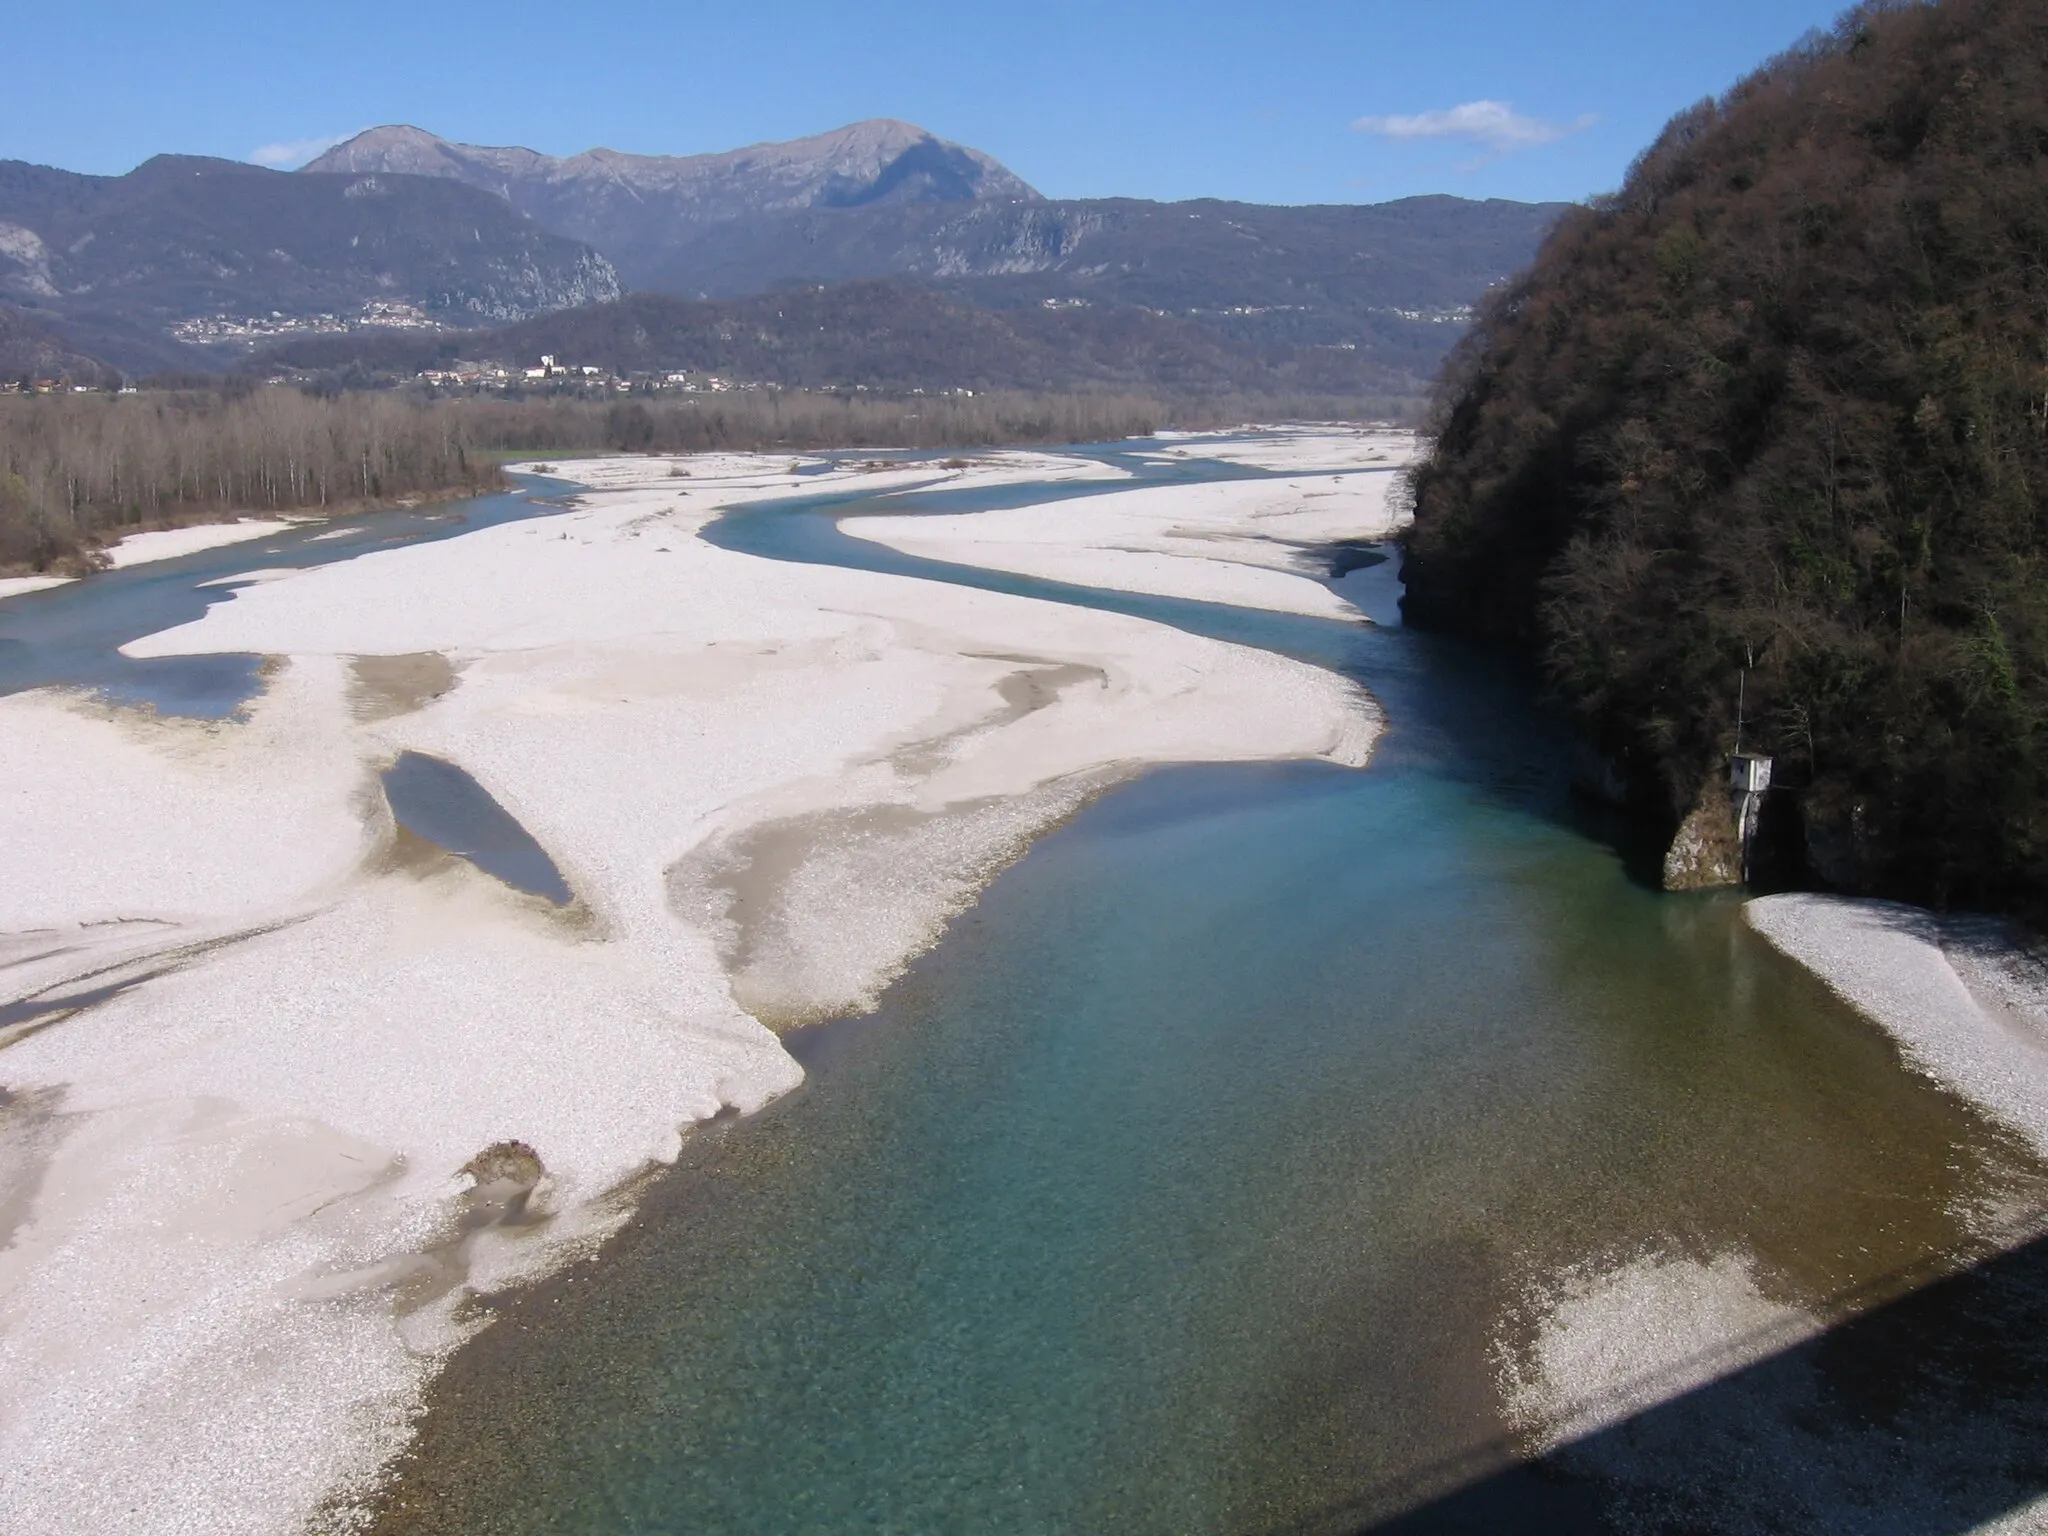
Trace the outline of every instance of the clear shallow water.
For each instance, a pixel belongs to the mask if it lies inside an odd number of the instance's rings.
[[[1899,1066],[1888,1041],[1746,931],[1732,900],[1663,897],[1636,884],[1563,793],[1560,740],[1512,672],[1421,636],[958,571],[848,538],[796,502],[730,515],[707,536],[758,553],[903,571],[1142,614],[1346,669],[1382,699],[1392,729],[1366,772],[1307,765],[1167,770],[1111,795],[1042,842],[888,996],[880,1013],[797,1037],[811,1080],[767,1113],[698,1135],[601,1260],[518,1295],[445,1375],[383,1530],[500,1532],[1237,1532],[1353,1530],[1506,1463],[1494,1372],[1532,1292],[1563,1269],[1636,1257],[1746,1255],[1773,1297],[1826,1311],[1879,1300],[1934,1256],[1965,1244],[1962,1210],[2035,1171],[2009,1140]],[[1345,578],[1367,611],[1388,612],[1395,589],[1387,566]]]
[[[325,565],[399,545],[431,542],[502,523],[562,510],[559,505],[538,498],[536,480],[518,491],[416,510],[388,511],[338,519],[172,559],[103,572],[74,583],[0,601],[0,695],[51,685],[89,688],[116,704],[151,707],[164,714],[213,719],[230,717],[262,689],[262,657],[237,653],[131,659],[118,649],[134,639],[199,619],[212,604],[232,600],[240,577],[267,570]]]

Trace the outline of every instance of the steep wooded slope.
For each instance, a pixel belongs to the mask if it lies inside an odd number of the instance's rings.
[[[903,282],[872,280],[825,287],[796,287],[719,303],[636,293],[614,303],[542,316],[507,327],[458,334],[370,333],[289,341],[260,355],[258,363],[392,383],[461,358],[530,364],[542,354],[622,371],[697,370],[740,380],[809,388],[1032,390],[1155,389],[1179,396],[1225,393],[1410,398],[1418,381],[1350,350],[1260,347],[1233,340],[1189,320],[1132,307],[1055,309],[1034,306],[998,312]]]
[[[1942,900],[2048,899],[2048,10],[2027,0],[1950,0],[1938,5],[1870,6],[1670,125],[1612,200],[1566,216],[1529,271],[1491,299],[1448,374],[1406,564],[1410,619],[1505,639],[1538,651],[1601,745],[1681,811],[1736,744],[1738,697],[1746,699],[1745,746],[1770,752],[1798,796],[1811,868],[1833,883]]]
[[[59,380],[77,383],[97,383],[109,372],[96,359],[82,352],[46,321],[15,306],[0,301],[0,383],[36,382],[43,380]]]

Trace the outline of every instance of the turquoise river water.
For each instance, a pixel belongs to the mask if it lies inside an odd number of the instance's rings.
[[[1741,1256],[1770,1297],[1834,1318],[1883,1301],[1971,1245],[1966,1212],[2038,1188],[2038,1170],[2010,1138],[1903,1068],[1887,1039],[1745,929],[1732,898],[1664,896],[1644,886],[1565,789],[1562,740],[1522,677],[1461,647],[1400,629],[1392,564],[1352,572],[1340,586],[1378,628],[1067,587],[916,561],[838,532],[834,518],[1092,494],[1068,485],[983,497],[927,492],[877,501],[802,499],[730,513],[704,536],[770,558],[853,565],[1125,611],[1342,669],[1381,700],[1390,728],[1367,771],[1308,764],[1163,770],[1113,793],[1043,840],[887,996],[879,1012],[798,1035],[809,1082],[763,1114],[700,1133],[600,1259],[514,1297],[437,1385],[418,1448],[380,1516],[391,1532],[1249,1532],[1361,1530],[1509,1467],[1519,1449],[1500,1408],[1500,1366],[1530,1342],[1534,1299],[1559,1276],[1636,1259]],[[1594,1529],[1571,1501],[1548,1529]]]
[[[711,1125],[641,1191],[637,1216],[599,1258],[511,1296],[435,1386],[417,1449],[376,1519],[384,1532],[620,1533],[1360,1531],[1502,1474],[1520,1450],[1501,1409],[1501,1365],[1529,1346],[1546,1286],[1643,1257],[1742,1257],[1769,1295],[1832,1319],[1885,1301],[1972,1247],[1969,1212],[2037,1193],[2041,1173],[2012,1140],[1902,1066],[1887,1039],[1747,931],[1731,898],[1662,896],[1631,877],[1610,836],[1566,793],[1563,741],[1522,677],[1459,646],[1400,629],[1392,564],[1352,571],[1339,586],[1378,626],[1260,614],[974,572],[908,558],[839,533],[836,516],[957,510],[1089,491],[1065,485],[970,499],[936,490],[875,501],[800,497],[727,515],[706,537],[773,558],[862,566],[1128,612],[1341,669],[1376,695],[1390,724],[1369,769],[1296,764],[1160,770],[1112,793],[1039,842],[887,995],[878,1013],[801,1033],[806,1086],[755,1117]],[[255,684],[255,657],[137,671],[110,647],[224,595],[204,579],[348,552],[298,536],[125,578],[142,612],[55,592],[0,608],[0,689],[65,680],[223,715]],[[1595,1529],[1577,1504],[1552,1529]],[[476,521],[533,511],[508,498]],[[388,540],[365,519],[361,548]]]

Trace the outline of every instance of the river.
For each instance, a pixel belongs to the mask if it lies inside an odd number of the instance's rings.
[[[1665,1273],[1745,1278],[1768,1304],[1833,1323],[1912,1288],[1976,1245],[1982,1213],[2039,1198],[2042,1172],[2013,1139],[1903,1066],[1887,1038],[1749,932],[1732,897],[1660,895],[1632,876],[1607,829],[1569,797],[1563,739],[1524,679],[1484,656],[1398,627],[1392,564],[1352,571],[1339,586],[1379,627],[1082,589],[919,561],[838,532],[835,517],[995,505],[929,492],[869,502],[797,498],[728,514],[705,537],[772,558],[855,565],[1128,612],[1342,669],[1382,702],[1390,727],[1366,771],[1307,765],[1160,770],[1112,793],[1039,842],[887,995],[879,1012],[794,1036],[810,1080],[764,1113],[700,1131],[599,1258],[491,1304],[498,1317],[435,1386],[419,1444],[379,1518],[387,1532],[1237,1532],[1362,1530],[1461,1488],[1494,1486],[1521,1448],[1501,1383],[1536,1347],[1555,1298],[1645,1263]],[[1596,1475],[1548,1528],[1582,1530],[1626,1501]],[[1749,1455],[1754,1489],[1689,1496],[1777,1499],[1770,1456]],[[1001,493],[1001,502],[1091,493],[1070,485]],[[1686,1476],[1724,1479],[1735,1462],[1702,1460]]]
[[[2042,1378],[1987,1388],[1982,1347],[1932,1396],[1905,1338],[2048,1336],[2040,1257],[2031,1247],[1986,1268],[2020,1310],[1946,1309],[1900,1333],[1894,1299],[1983,1250],[1988,1217],[2040,1205],[2044,1173],[2014,1139],[1904,1067],[1887,1038],[1746,929],[1733,897],[1660,895],[1632,875],[1611,828],[1567,792],[1568,741],[1519,672],[1462,646],[1400,628],[1393,564],[1356,564],[1336,585],[1376,626],[1090,589],[918,560],[839,531],[840,517],[972,511],[1127,488],[1119,482],[786,499],[729,512],[704,537],[767,558],[873,569],[1132,614],[1344,671],[1380,700],[1390,725],[1365,771],[1310,764],[1162,769],[1105,796],[1038,844],[866,1015],[796,1033],[807,1084],[759,1115],[704,1127],[598,1259],[486,1304],[499,1315],[435,1385],[418,1447],[377,1518],[385,1532],[1354,1532],[1411,1514],[1422,1530],[1594,1529],[1739,1528],[1737,1504],[1788,1530],[1965,1530],[2047,1486]],[[531,492],[348,520],[105,575],[0,603],[0,690],[79,685],[169,714],[228,718],[264,683],[260,656],[128,659],[121,643],[193,618],[266,570],[323,563],[552,510]],[[1623,1459],[1516,1474],[1530,1428],[1502,1388],[1542,1355],[1561,1298],[1584,1294],[1646,1272],[1752,1286],[1763,1303],[1828,1324],[1814,1355],[1779,1349],[1775,1375],[1684,1396],[1686,1418],[1628,1418]],[[424,836],[494,847],[553,899],[554,868],[440,783],[453,769],[414,756],[391,770],[393,805]],[[1943,1451],[1911,1487],[1859,1473],[1856,1519],[1818,1467],[1812,1426],[1847,1401],[1857,1411],[1826,1434],[1862,1455],[1869,1426]],[[1221,463],[1161,463],[1092,449],[1146,480],[1256,475]],[[1630,1339],[1678,1326],[1651,1291],[1623,1311]],[[1695,1449],[1646,1459],[1640,1441],[1661,1434]]]
[[[321,566],[386,549],[444,539],[511,521],[561,510],[540,492],[541,482],[525,478],[519,490],[421,509],[404,509],[320,522],[259,538],[95,574],[91,578],[0,601],[0,695],[49,686],[91,689],[117,704],[150,708],[167,715],[216,720],[232,716],[262,685],[260,656],[229,654],[135,658],[118,649],[138,637],[197,620],[213,604],[231,601],[237,589],[273,571]]]

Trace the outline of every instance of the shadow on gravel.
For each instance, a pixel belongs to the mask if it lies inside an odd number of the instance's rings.
[[[1542,1536],[1552,1533],[1827,1533],[1831,1536],[1960,1536],[2048,1494],[2048,1239],[2040,1237],[1840,1324],[1814,1338],[1538,1458],[1486,1476],[1392,1518],[1361,1518],[1336,1508],[1296,1529],[1343,1532],[1356,1536],[1437,1536],[1441,1533]],[[1456,1471],[1439,1467],[1439,1484]]]

